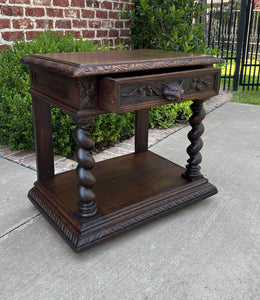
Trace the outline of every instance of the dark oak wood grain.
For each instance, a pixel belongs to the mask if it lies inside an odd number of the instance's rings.
[[[201,174],[200,169],[203,126],[202,121],[205,115],[202,104],[208,97],[218,94],[220,79],[220,70],[212,66],[223,61],[212,56],[170,52],[158,50],[130,50],[120,51],[77,53],[41,54],[26,56],[21,60],[30,65],[34,120],[38,176],[37,181],[27,196],[76,252],[86,249],[190,204],[215,194],[218,190]],[[190,157],[186,169],[148,151],[149,107],[188,100],[193,100],[192,108],[193,114],[190,120],[191,130],[188,136],[191,143],[187,150]],[[102,113],[113,112],[117,113],[135,110],[135,153],[95,164],[91,152],[95,144],[89,134],[89,124]],[[77,145],[75,154],[78,165],[76,170],[54,175],[52,135],[50,105],[60,108],[71,116],[77,125],[74,135]]]
[[[139,76],[119,77],[106,77],[99,79],[99,106],[105,110],[112,112],[124,112],[139,109],[147,108],[177,102],[199,99],[209,98],[218,94],[220,79],[220,70],[215,68],[202,68],[198,69],[185,71],[177,71],[168,73],[149,75],[142,75],[141,72]],[[182,96],[178,97],[179,90],[173,89],[176,86],[182,89]],[[164,94],[167,88],[168,95]]]
[[[41,67],[43,69],[65,75],[71,77],[83,77],[93,75],[99,75],[116,73],[120,73],[156,69],[178,67],[201,66],[205,66],[222,63],[222,59],[208,55],[185,53],[181,53],[159,50],[151,50],[140,50],[118,51],[87,52],[69,53],[39,54],[35,54],[22,58],[22,62],[32,65]]]
[[[135,113],[135,153],[140,153],[148,150],[148,139],[149,119],[149,110],[147,109],[143,109],[141,110],[137,110]]]
[[[59,230],[75,251],[81,251],[100,242],[105,238],[108,239],[149,221],[192,203],[203,199],[216,193],[217,189],[204,178],[194,182],[186,179],[181,176],[185,169],[149,151],[137,154],[132,154],[97,163],[93,171],[94,176],[98,179],[93,189],[96,195],[98,214],[91,218],[81,219],[77,212],[78,199],[76,189],[78,182],[75,170],[56,175],[54,179],[36,183],[34,188],[29,192],[29,197],[33,203],[43,211],[51,214],[50,222],[57,225]],[[67,236],[74,237],[74,242],[66,238]]]
[[[52,178],[54,175],[54,168],[53,147],[52,134],[50,105],[44,102],[40,101],[37,97],[33,96],[32,99],[33,110],[34,122],[34,132],[36,151],[37,175],[39,180],[44,180],[48,178]]]

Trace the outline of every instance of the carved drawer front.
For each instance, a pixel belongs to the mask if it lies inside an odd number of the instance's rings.
[[[201,99],[206,99],[218,94],[220,79],[220,69],[215,68],[204,68],[193,70],[177,72],[129,77],[105,77],[99,79],[99,107],[110,112],[123,112],[145,108],[190,100]]]

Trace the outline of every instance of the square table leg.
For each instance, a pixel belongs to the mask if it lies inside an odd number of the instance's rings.
[[[51,110],[50,105],[40,99],[34,95],[32,95],[33,114],[34,122],[34,132],[36,153],[37,161],[37,173],[38,181],[46,180],[54,177],[54,169],[53,146],[52,134],[51,115]]]

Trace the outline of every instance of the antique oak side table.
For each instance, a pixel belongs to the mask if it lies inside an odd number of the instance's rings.
[[[119,51],[31,55],[23,58],[22,62],[29,64],[31,75],[31,92],[33,104],[34,128],[37,157],[37,181],[29,192],[29,198],[76,252],[97,244],[196,201],[204,199],[216,193],[217,189],[200,172],[201,153],[202,143],[201,136],[204,128],[201,122],[205,116],[203,102],[208,98],[218,94],[220,79],[220,70],[212,65],[223,61],[211,56],[179,53],[157,50],[129,50]],[[148,112],[150,107],[189,100],[193,101],[191,107],[193,114],[189,121],[192,128],[187,137],[191,143],[187,149],[189,157],[186,168],[177,165],[149,151],[147,146],[148,136]],[[95,165],[91,152],[95,144],[88,133],[91,121],[100,115],[109,112],[120,113],[135,110],[135,153],[100,162]],[[54,169],[50,104],[58,107],[70,115],[77,125],[74,136],[77,146],[75,153],[78,169],[55,175]]]

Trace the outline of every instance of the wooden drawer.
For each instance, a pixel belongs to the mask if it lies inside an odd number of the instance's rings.
[[[206,99],[218,94],[220,79],[220,69],[211,67],[179,72],[179,71],[168,73],[129,77],[105,77],[99,79],[99,107],[110,112],[123,112],[145,108],[190,100],[201,99]]]

